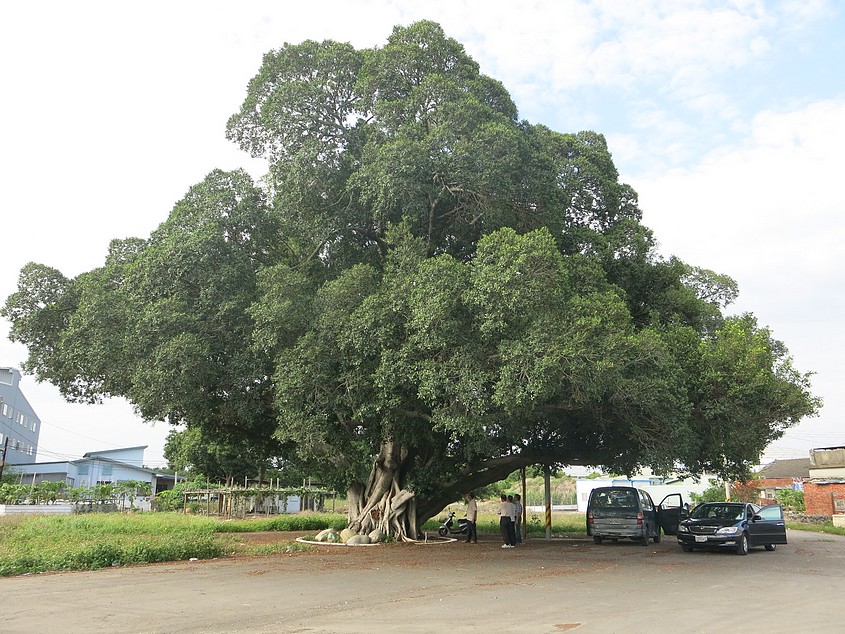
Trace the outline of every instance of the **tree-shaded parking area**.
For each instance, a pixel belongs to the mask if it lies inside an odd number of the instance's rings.
[[[502,550],[492,534],[476,545],[457,543],[434,546],[399,544],[370,547],[321,547],[309,552],[283,556],[251,557],[1,579],[6,608],[0,626],[5,633],[41,631],[96,632],[364,632],[397,630],[405,632],[468,631],[503,632],[647,632],[662,631],[659,625],[694,632],[724,632],[725,623],[750,623],[769,632],[838,632],[838,602],[845,575],[845,537],[789,531],[789,544],[772,553],[757,549],[742,559],[730,553],[683,553],[671,539],[644,548],[630,541],[597,546],[584,539],[535,539],[513,550]],[[33,596],[42,597],[34,609]]]

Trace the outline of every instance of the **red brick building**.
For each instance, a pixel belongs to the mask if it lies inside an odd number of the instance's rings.
[[[762,505],[776,503],[776,492],[783,489],[796,490],[804,490],[804,486],[810,479],[811,460],[807,458],[799,458],[797,459],[788,459],[776,460],[760,470],[757,474],[757,478],[749,483],[759,490],[760,497],[758,503]]]
[[[806,512],[811,515],[838,515],[845,516],[845,447],[831,447],[811,450],[810,455],[810,480],[804,486]]]

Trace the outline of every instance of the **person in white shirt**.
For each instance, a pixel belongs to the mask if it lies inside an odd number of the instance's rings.
[[[515,536],[514,529],[515,507],[513,503],[508,500],[506,495],[502,494],[500,503],[497,512],[500,516],[500,531],[504,542],[502,548],[511,548],[515,547]]]
[[[468,531],[466,540],[466,543],[477,543],[477,503],[474,494],[471,492],[466,495],[467,507],[466,517],[468,524]]]

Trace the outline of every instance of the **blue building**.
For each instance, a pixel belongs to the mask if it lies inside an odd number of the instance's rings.
[[[21,465],[34,463],[38,445],[41,422],[19,387],[22,374],[16,369],[9,367],[0,367],[0,457],[8,465]]]

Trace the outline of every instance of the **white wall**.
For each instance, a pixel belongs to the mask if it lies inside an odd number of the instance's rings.
[[[658,479],[648,478],[639,479],[635,477],[631,480],[621,479],[576,479],[576,491],[578,510],[585,513],[590,493],[594,488],[609,486],[633,486],[647,491],[656,504],[660,504],[664,497],[670,494],[681,493],[684,502],[691,502],[691,493],[701,494],[705,490],[710,487],[710,477],[704,476],[698,481],[689,479],[669,484],[651,484],[650,482]]]

